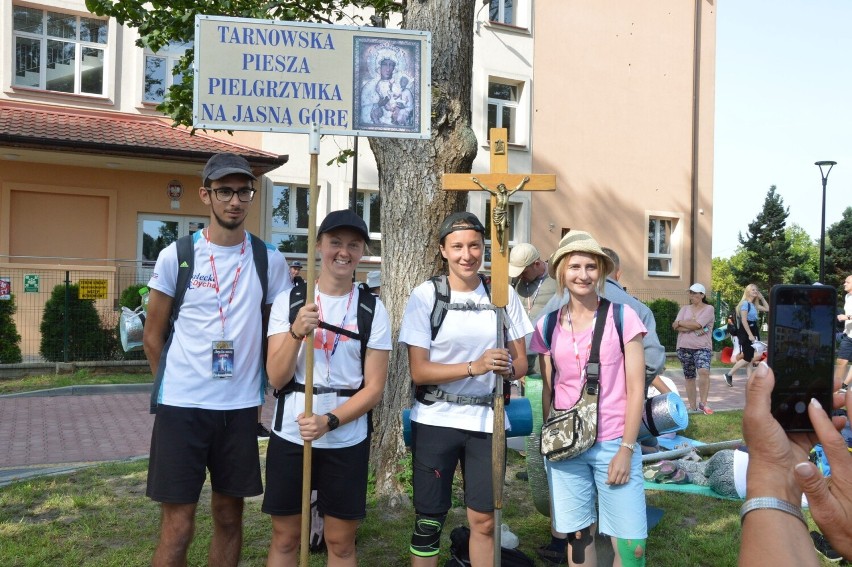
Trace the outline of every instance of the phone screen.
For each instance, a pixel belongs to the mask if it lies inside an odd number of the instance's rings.
[[[810,286],[781,285],[773,287],[770,296],[768,362],[775,374],[775,385],[772,395],[772,414],[786,431],[813,431],[807,412],[807,406],[812,398],[816,398],[826,411],[831,411],[833,386],[836,308],[836,290],[827,286]]]

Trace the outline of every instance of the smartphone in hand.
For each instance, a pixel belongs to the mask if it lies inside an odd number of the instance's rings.
[[[812,398],[816,398],[825,410],[831,412],[835,356],[835,327],[837,304],[836,290],[832,287],[819,285],[776,285],[771,289],[769,305],[768,365],[774,370],[775,384],[771,398],[771,412],[776,419],[786,431],[814,431],[806,410]]]

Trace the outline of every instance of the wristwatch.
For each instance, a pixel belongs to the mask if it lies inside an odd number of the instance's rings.
[[[634,454],[638,443],[634,443],[630,444],[622,441],[619,446],[629,449]]]
[[[335,430],[339,425],[339,420],[337,416],[330,412],[325,414],[328,420],[328,425],[329,431]]]

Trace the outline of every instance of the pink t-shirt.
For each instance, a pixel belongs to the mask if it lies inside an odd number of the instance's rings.
[[[610,306],[600,348],[600,390],[597,441],[603,441],[617,438],[623,435],[627,401],[625,368],[618,333],[613,318],[613,311]],[[556,368],[555,408],[568,409],[579,401],[581,384],[573,341],[576,340],[582,369],[588,357],[593,327],[575,334],[573,340],[571,330],[556,324],[549,351],[541,337],[545,316],[537,322],[530,346],[531,352],[550,355]],[[625,344],[640,334],[644,336],[647,331],[636,312],[627,305],[623,305],[623,339]]]
[[[682,307],[679,312],[676,318],[677,321],[694,321],[709,329],[701,335],[696,335],[694,331],[686,332],[678,332],[676,347],[688,349],[712,349],[712,335],[715,316],[713,306],[704,304],[697,311],[697,315],[693,316],[693,308],[689,305]]]

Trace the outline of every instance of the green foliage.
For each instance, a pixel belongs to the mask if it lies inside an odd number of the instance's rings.
[[[680,309],[680,305],[670,299],[660,298],[646,303],[653,313],[657,324],[657,332],[661,343],[667,352],[676,351],[677,334],[671,327]]]
[[[401,6],[392,0],[274,0],[267,2],[256,0],[168,0],[86,0],[87,9],[97,15],[114,17],[119,23],[137,29],[139,33],[138,46],[150,49],[155,52],[171,43],[190,43],[194,39],[196,15],[211,15],[247,18],[313,22],[332,24],[341,22],[353,25],[362,25],[361,18],[356,18],[346,13],[348,7],[372,7],[379,19],[383,19],[392,12],[400,10]],[[174,125],[192,126],[193,85],[194,81],[192,70],[194,51],[190,47],[176,64],[172,74],[182,74],[182,82],[176,82],[171,86],[165,99],[156,109],[171,117]]]
[[[717,258],[712,258],[711,285],[712,289],[720,294],[720,298],[723,303],[720,307],[721,311],[721,316],[725,317],[729,312],[733,310],[741,298],[744,286],[740,285],[735,278],[733,271],[734,266],[742,266],[744,259],[744,255],[741,246],[730,259]]]
[[[102,328],[100,318],[94,304],[94,300],[79,299],[79,285],[73,284],[68,286],[68,300],[67,315],[65,303],[66,289],[64,283],[54,287],[50,298],[45,304],[40,328],[41,334],[40,354],[46,361],[64,361],[65,322],[67,318],[68,346],[67,361],[94,360],[104,360],[113,359],[118,349],[117,341],[114,330]]]
[[[141,305],[141,297],[139,294],[139,290],[144,287],[148,287],[144,284],[133,284],[124,289],[120,295],[119,304],[120,308],[122,306],[134,310]]]
[[[775,284],[784,283],[786,272],[789,267],[804,264],[807,258],[803,255],[795,255],[785,233],[786,220],[789,215],[789,208],[784,207],[783,199],[776,191],[776,186],[772,185],[769,190],[765,199],[763,209],[748,226],[748,231],[744,237],[741,233],[738,240],[746,253],[742,267],[732,266],[732,271],[736,280],[743,288],[750,283],[754,283],[761,289],[768,290]]]
[[[12,316],[16,311],[15,296],[13,293],[8,300],[0,300],[0,363],[5,364],[19,363],[22,362],[22,355],[19,344],[21,337],[17,331],[16,324]]]
[[[811,284],[819,280],[819,247],[803,228],[797,224],[793,224],[785,230],[785,237],[790,244],[790,257],[801,261],[790,263],[785,271],[784,283],[801,284]]]
[[[826,267],[826,284],[839,287],[845,278],[852,273],[852,207],[847,207],[843,212],[841,220],[827,228],[826,233],[825,261]]]

